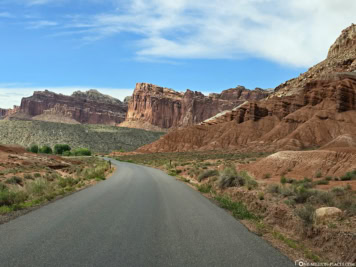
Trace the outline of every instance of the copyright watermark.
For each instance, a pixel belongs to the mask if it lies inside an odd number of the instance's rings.
[[[305,267],[309,266],[314,267],[351,267],[356,267],[356,263],[340,262],[330,262],[318,263],[308,262],[302,259],[298,259],[300,260],[296,260],[295,263],[296,266]]]

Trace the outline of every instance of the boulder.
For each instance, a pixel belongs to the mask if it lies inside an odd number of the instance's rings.
[[[318,221],[329,218],[336,218],[341,216],[343,211],[335,207],[321,207],[323,208],[316,209],[315,214],[316,221]]]

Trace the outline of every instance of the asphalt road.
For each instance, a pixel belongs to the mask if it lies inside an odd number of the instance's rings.
[[[116,266],[241,266],[245,267],[294,266],[292,262],[263,240],[249,231],[225,211],[183,183],[158,170],[128,163],[112,162],[119,168],[111,178],[94,186],[66,197],[0,226],[0,266]]]

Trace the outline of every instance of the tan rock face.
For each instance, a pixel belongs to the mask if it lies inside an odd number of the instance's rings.
[[[27,98],[23,98],[21,104],[19,112],[26,115],[30,118],[39,118],[43,120],[55,117],[59,122],[63,117],[63,122],[67,122],[70,119],[79,123],[98,124],[103,124],[114,125],[118,124],[124,120],[127,110],[127,105],[123,103],[119,100],[102,94],[95,90],[90,90],[86,92],[75,91],[72,96],[66,96],[61,94],[57,94],[49,91],[35,91],[33,96]]]
[[[165,88],[150,84],[144,83],[138,83],[131,99],[129,103],[128,111],[125,123],[132,122],[136,122],[149,123],[153,125],[164,129],[193,125],[211,117],[222,111],[232,109],[247,100],[259,100],[268,96],[268,92],[261,89],[256,89],[252,91],[240,86],[236,88],[226,90],[219,94],[212,94],[206,96],[199,92],[194,92],[188,89],[185,93],[180,93],[168,88]]]
[[[270,95],[265,99],[245,102],[238,107],[215,116],[216,117],[204,121],[198,126],[192,126],[167,134],[153,144],[147,145],[138,150],[145,152],[153,152],[158,151],[162,152],[221,149],[250,149],[274,151],[279,150],[291,150],[324,146],[341,136],[356,134],[356,65],[351,64],[356,58],[356,51],[353,41],[344,41],[356,37],[353,33],[356,26],[352,25],[343,32],[347,37],[340,37],[336,43],[339,43],[338,53],[331,52],[332,56],[312,68],[306,73],[295,79],[291,80],[276,88],[275,92]]]

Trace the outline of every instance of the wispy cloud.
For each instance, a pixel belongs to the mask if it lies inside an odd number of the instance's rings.
[[[84,25],[88,29],[84,34],[83,40],[87,42],[95,41],[124,32],[134,33],[140,37],[136,45],[138,58],[238,58],[242,56],[266,58],[280,63],[296,66],[309,66],[325,58],[328,48],[339,34],[342,29],[354,22],[356,9],[356,1],[342,0],[226,0],[212,0],[208,2],[204,0],[132,0],[123,6],[121,1],[117,1],[117,11],[89,16],[77,17],[67,26]]]
[[[65,87],[24,87],[26,86],[20,87],[16,87],[16,84],[12,83],[7,84],[0,84],[0,108],[11,108],[15,105],[20,105],[22,97],[28,97],[32,95],[34,91],[42,91],[47,90],[66,95],[71,95],[75,91],[79,90],[86,91],[94,87],[73,86]],[[123,101],[126,96],[131,96],[133,92],[133,89],[108,88],[107,88],[98,88],[97,90],[102,93],[106,94],[119,99]]]
[[[41,20],[37,20],[39,21],[34,21],[28,22],[28,25],[30,25],[26,28],[31,29],[38,29],[46,27],[56,26],[60,24],[59,23],[55,21]]]
[[[8,12],[0,12],[0,18],[15,18],[15,16]]]

